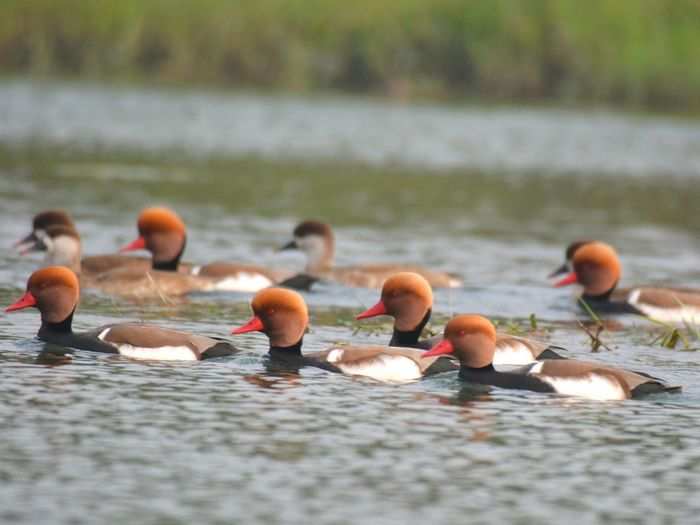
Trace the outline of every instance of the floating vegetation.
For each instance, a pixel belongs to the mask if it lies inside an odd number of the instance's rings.
[[[684,351],[696,351],[700,350],[700,334],[696,325],[686,322],[684,322],[682,327],[677,326],[647,317],[644,318],[661,327],[660,332],[657,332],[648,344],[652,346],[657,345],[669,349],[676,349]],[[677,346],[681,343],[681,347]]]
[[[590,339],[591,351],[595,353],[600,351],[600,347],[612,352],[612,349],[603,342],[600,336],[606,330],[606,326],[601,319],[582,297],[579,297],[578,301],[586,311],[593,321],[593,331],[583,323],[579,321],[578,322],[579,327],[587,334]]]
[[[526,319],[508,319],[506,320],[492,319],[493,324],[498,330],[513,336],[530,336],[534,335],[542,337],[546,336],[550,332],[549,328],[540,326],[539,321],[535,313],[531,313]]]
[[[538,323],[537,318],[535,313],[531,313],[529,317],[530,327],[532,331],[536,331],[538,328]]]

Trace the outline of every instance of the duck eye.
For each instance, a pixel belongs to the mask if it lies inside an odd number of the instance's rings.
[[[459,333],[459,336],[464,336],[466,332],[463,330],[462,329]]]
[[[268,308],[267,314],[270,315],[271,315],[275,313],[275,309],[274,308],[270,308],[269,310]]]

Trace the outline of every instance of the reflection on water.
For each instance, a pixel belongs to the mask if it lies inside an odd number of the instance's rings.
[[[40,323],[35,311],[0,316],[0,418],[3,430],[0,452],[0,521],[10,523],[129,522],[146,523],[308,523],[311,515],[315,523],[464,523],[465,516],[482,523],[592,523],[693,522],[698,511],[700,399],[698,353],[664,349],[654,342],[660,329],[634,317],[609,323],[601,336],[609,349],[591,355],[589,338],[575,321],[579,316],[569,292],[551,289],[544,276],[562,261],[564,245],[576,237],[602,237],[619,247],[624,265],[623,282],[699,283],[696,205],[699,199],[694,125],[600,116],[574,117],[596,151],[576,156],[579,178],[559,171],[580,144],[554,124],[546,139],[522,137],[525,151],[545,143],[554,148],[545,174],[519,172],[530,165],[515,153],[518,168],[472,171],[489,153],[470,164],[461,152],[455,164],[440,159],[465,145],[458,141],[435,153],[435,144],[471,118],[483,125],[484,140],[513,144],[502,119],[538,130],[537,122],[574,118],[550,112],[479,113],[357,104],[351,116],[343,103],[174,94],[103,92],[94,88],[30,88],[20,81],[0,87],[0,142],[23,145],[0,153],[0,245],[7,247],[27,231],[32,213],[58,204],[72,210],[80,229],[86,254],[109,252],[134,236],[137,210],[156,201],[176,207],[189,226],[186,258],[195,262],[225,259],[301,268],[301,256],[276,251],[301,217],[321,217],[336,225],[338,264],[374,261],[417,262],[463,275],[466,289],[436,291],[433,328],[438,330],[451,313],[478,311],[527,330],[529,313],[536,313],[538,334],[570,349],[571,355],[651,372],[686,387],[684,393],[621,403],[605,403],[461,385],[453,372],[408,385],[390,386],[309,369],[289,374],[266,368],[266,339],[257,333],[235,339],[239,355],[198,363],[138,363],[116,356],[76,352],[72,359],[33,338]],[[460,167],[440,172],[334,163],[277,162],[269,160],[151,159],[141,153],[79,153],[26,144],[27,132],[56,145],[95,135],[111,147],[140,142],[148,150],[186,141],[199,156],[240,139],[239,122],[229,136],[209,137],[208,124],[223,126],[248,103],[252,123],[267,104],[275,128],[250,151],[272,157],[286,156],[343,121],[358,159],[374,140],[380,160],[401,151],[359,127],[363,113],[375,114],[380,126],[405,128],[407,120],[436,127],[421,150],[409,140],[399,162]],[[250,315],[248,294],[199,294],[175,304],[134,303],[86,293],[75,316],[76,330],[88,329],[117,320],[141,319],[177,329],[224,337]],[[377,301],[377,292],[322,284],[306,295],[313,319],[304,349],[316,352],[340,340],[383,344],[391,335],[385,320],[357,325],[352,317]],[[0,249],[0,304],[14,300],[39,258],[20,256]],[[146,98],[157,112],[175,113],[153,121],[153,137],[134,127]],[[191,104],[193,130],[178,125],[180,104]],[[280,122],[294,114],[301,138],[285,148],[293,124]],[[308,122],[332,109],[334,121],[309,130]],[[672,156],[676,179],[653,176]],[[111,126],[99,120],[119,107],[125,114]],[[316,147],[332,152],[341,130]],[[664,152],[647,146],[664,135]],[[638,176],[604,175],[612,171]]]

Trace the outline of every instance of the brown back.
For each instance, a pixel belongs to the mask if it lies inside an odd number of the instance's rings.
[[[211,338],[138,323],[125,323],[115,325],[110,328],[104,340],[118,345],[127,344],[135,347],[148,348],[154,348],[166,346],[187,347],[193,350],[199,356],[209,348],[219,342]]]

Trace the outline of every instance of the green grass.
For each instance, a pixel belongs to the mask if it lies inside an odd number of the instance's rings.
[[[303,91],[337,89],[404,97],[486,97],[493,100],[552,100],[566,103],[595,102],[658,109],[700,109],[700,3],[695,0],[534,0],[513,1],[451,0],[356,0],[352,2],[333,0],[3,0],[0,4],[0,73],[73,76],[106,79],[247,86]]]

